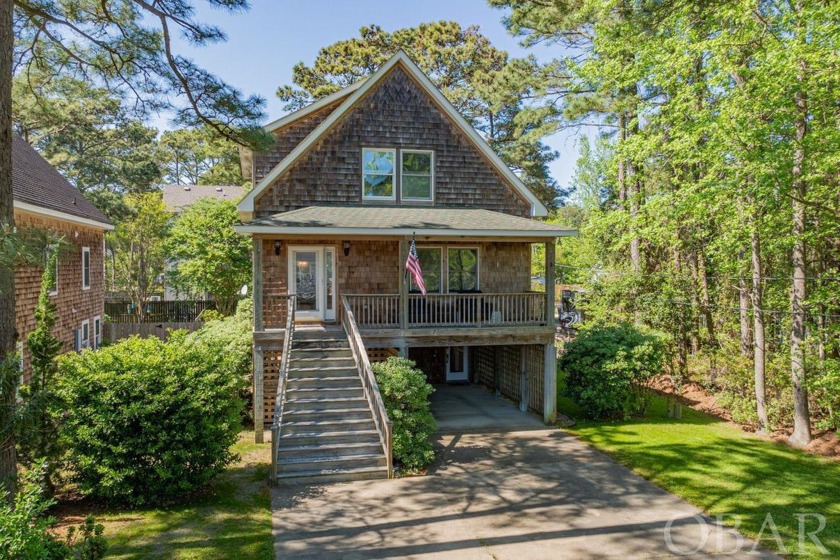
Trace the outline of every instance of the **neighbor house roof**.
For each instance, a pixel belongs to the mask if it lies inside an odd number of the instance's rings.
[[[312,206],[259,219],[236,227],[239,233],[378,235],[391,235],[396,236],[411,235],[443,237],[542,237],[547,238],[577,235],[576,230],[540,221],[482,209],[471,208],[350,206]]]
[[[210,186],[204,185],[188,185],[171,184],[163,186],[163,201],[167,209],[173,212],[179,212],[203,198],[212,198],[222,200],[228,200],[234,203],[238,202],[244,193],[244,187],[239,186],[217,185]]]
[[[351,94],[345,97],[343,102],[254,187],[239,203],[238,208],[243,220],[249,219],[253,216],[255,199],[313,146],[340,122],[340,120],[356,106],[364,96],[386,77],[394,67],[400,66],[409,74],[432,99],[437,107],[446,114],[455,125],[487,160],[492,167],[497,170],[530,205],[532,216],[546,216],[548,211],[545,206],[521,180],[500,158],[481,135],[466,120],[414,62],[403,51],[399,51],[358,87],[352,86]],[[282,120],[269,124],[270,130],[278,129]],[[342,91],[333,94],[335,100],[341,98]]]
[[[13,203],[15,208],[21,211],[34,213],[62,220],[69,221],[106,229],[112,229],[111,221],[57,170],[20,136],[14,135],[12,145],[12,173]]]

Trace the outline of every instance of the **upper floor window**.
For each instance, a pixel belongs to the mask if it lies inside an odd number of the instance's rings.
[[[82,247],[82,289],[89,289],[91,286],[91,264],[90,247]]]
[[[363,152],[363,198],[369,200],[395,200],[395,190],[394,186],[395,172],[395,149],[369,149],[365,148]]]
[[[430,151],[410,150],[401,150],[401,199],[409,201],[429,201],[433,199],[433,159],[434,153]]]

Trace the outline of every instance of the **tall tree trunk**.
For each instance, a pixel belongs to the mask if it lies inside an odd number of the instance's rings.
[[[796,445],[806,445],[811,441],[810,418],[806,380],[804,339],[805,335],[806,263],[806,244],[805,240],[806,226],[806,214],[805,199],[807,195],[807,186],[802,172],[805,159],[804,142],[807,132],[807,103],[803,89],[804,71],[804,62],[800,67],[798,76],[799,84],[793,98],[796,110],[795,135],[792,175],[792,214],[794,243],[792,252],[793,274],[791,297],[791,311],[792,315],[790,345],[792,379],[794,395],[794,430],[789,439],[790,443]]]
[[[700,294],[706,326],[707,342],[710,348],[714,349],[716,345],[716,337],[712,309],[705,257],[703,246],[698,251],[698,277],[700,284]]]
[[[757,433],[762,434],[769,430],[769,423],[766,405],[766,384],[765,380],[766,362],[766,352],[764,314],[763,308],[762,261],[758,219],[754,219],[751,234],[752,288],[753,325],[754,337],[754,379],[758,425]]]
[[[12,228],[14,224],[11,159],[12,145],[12,132],[11,121],[12,99],[11,88],[13,36],[12,31],[12,1],[0,1],[0,228],[5,227]],[[17,374],[13,376],[0,398],[0,419],[2,423],[0,435],[0,484],[4,485],[10,498],[16,492],[17,467],[13,425],[11,421],[16,403],[16,394]],[[15,320],[15,285],[13,268],[0,267],[0,365],[13,357],[16,343]]]
[[[744,279],[739,271],[739,284],[738,288],[739,298],[740,339],[741,355],[746,358],[753,358],[753,345],[749,314],[750,300],[750,292]],[[739,261],[745,257],[745,250],[742,248],[739,254]]]

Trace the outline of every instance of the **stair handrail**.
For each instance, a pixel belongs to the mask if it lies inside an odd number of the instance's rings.
[[[388,477],[393,478],[392,439],[392,423],[389,418],[364,345],[355,317],[346,296],[341,296],[343,310],[342,319],[342,325],[348,338],[356,366],[364,388],[366,398],[369,404],[386,459]]]
[[[295,324],[296,295],[290,294],[285,296],[287,305],[287,309],[285,329],[274,410],[273,422],[271,427],[272,441],[272,468],[273,476],[272,481],[276,481],[278,473],[277,458],[280,438],[282,430],[282,418],[284,410],[289,363],[289,355],[291,350]]]

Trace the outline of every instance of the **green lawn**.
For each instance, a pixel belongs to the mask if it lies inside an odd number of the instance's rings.
[[[606,422],[580,421],[569,431],[594,447],[607,453],[642,476],[712,515],[732,515],[741,522],[740,531],[747,536],[756,539],[769,513],[778,528],[788,556],[800,558],[840,558],[840,462],[820,458],[746,433],[736,426],[685,407],[681,421],[668,418],[665,398],[656,397],[647,417],[626,421]],[[826,528],[817,535],[831,554],[826,556],[806,537],[806,547],[799,553],[799,520],[796,513],[817,513],[826,517]],[[574,418],[580,418],[581,409],[564,397],[558,399],[558,410]],[[769,526],[762,533],[761,545],[777,551]],[[818,529],[818,520],[807,517],[805,525],[807,531]]]
[[[151,558],[194,559],[273,559],[270,514],[270,494],[266,483],[270,461],[269,444],[255,445],[253,432],[244,432],[233,450],[241,456],[241,461],[228,469],[212,486],[206,494],[187,504],[163,508],[97,513],[97,521],[104,524],[109,546],[108,558],[130,559]]]

